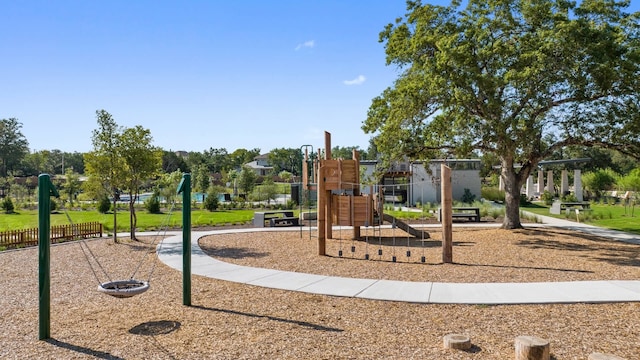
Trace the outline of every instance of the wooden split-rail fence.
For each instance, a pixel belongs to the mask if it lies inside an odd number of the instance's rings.
[[[50,233],[50,237],[51,243],[59,243],[77,239],[83,239],[95,237],[102,237],[103,233],[103,227],[101,223],[97,222],[89,222],[83,223],[51,226]],[[39,233],[38,228],[33,228],[29,229],[4,231],[0,232],[0,248],[11,249],[38,245],[38,239]]]

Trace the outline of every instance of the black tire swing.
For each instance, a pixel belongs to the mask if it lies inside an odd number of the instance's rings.
[[[138,271],[146,258],[150,252],[146,251],[129,279],[119,280],[113,280],[101,264],[88,245],[85,238],[79,243],[82,251],[96,280],[99,284],[97,288],[98,292],[118,298],[129,298],[146,292],[150,287],[150,280],[157,263],[155,261],[146,280],[139,280],[135,278]],[[166,217],[165,221],[161,226],[158,234],[150,246],[153,248],[158,237],[164,238],[167,232],[169,220],[173,212],[175,205],[174,201]],[[73,229],[77,229],[65,208],[64,212]],[[97,268],[108,281],[104,282],[99,279]],[[162,240],[160,240],[158,247],[162,247]],[[79,237],[74,230],[74,238]]]

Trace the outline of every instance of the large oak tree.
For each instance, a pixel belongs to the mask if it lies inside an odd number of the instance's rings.
[[[506,192],[504,228],[520,228],[519,197],[521,187],[540,161],[558,149],[572,145],[612,148],[636,157],[640,155],[640,64],[639,13],[625,13],[628,1],[600,0],[584,0],[579,3],[563,0],[469,0],[464,7],[456,0],[449,7],[422,4],[418,1],[407,1],[407,15],[386,26],[379,39],[385,45],[387,64],[398,66],[399,75],[394,84],[373,100],[363,127],[364,132],[375,134],[377,150],[388,160],[408,159],[427,160],[452,154],[464,157],[472,151],[495,155],[499,159]]]

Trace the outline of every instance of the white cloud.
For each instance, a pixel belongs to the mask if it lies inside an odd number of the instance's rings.
[[[295,49],[297,51],[303,48],[313,48],[315,45],[315,41],[313,40],[309,40],[297,45]]]
[[[343,81],[344,84],[349,86],[352,85],[360,85],[366,81],[366,77],[364,75],[360,75],[356,78],[351,80],[347,80]]]

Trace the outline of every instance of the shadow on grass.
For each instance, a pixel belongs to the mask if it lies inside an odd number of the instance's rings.
[[[93,357],[101,359],[120,360],[120,359],[124,360],[124,358],[119,357],[106,352],[99,351],[90,349],[85,347],[75,345],[65,342],[60,341],[52,338],[44,340],[48,343],[58,347],[73,351],[79,353],[92,356]]]
[[[252,313],[248,313],[234,310],[223,309],[206,307],[197,305],[193,305],[192,307],[203,310],[225,313],[226,314],[237,315],[249,317],[254,318],[262,318],[274,321],[297,325],[315,330],[321,331],[332,332],[343,332],[343,329],[334,328],[308,322],[288,319],[266,315],[261,315]]]

